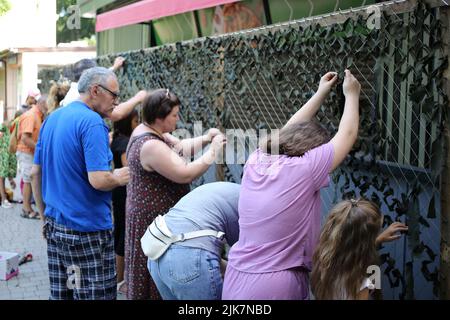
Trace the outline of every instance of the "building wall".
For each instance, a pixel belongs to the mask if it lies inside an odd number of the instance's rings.
[[[5,80],[6,72],[5,74],[6,68],[4,67],[6,67],[3,62],[0,63],[2,64],[0,67],[0,123],[2,123],[4,119],[4,112],[6,96],[5,97],[6,91],[5,93],[6,85],[6,78]]]
[[[238,2],[195,11],[198,16],[199,28],[195,25],[194,11],[161,18],[152,21],[154,32],[154,44],[160,45],[231,32],[267,25],[268,23],[263,0],[246,0]],[[279,23],[351,8],[354,8],[375,3],[375,0],[316,0],[312,1],[304,0],[269,0],[269,15],[273,23]],[[150,47],[150,31],[148,25],[139,25],[130,26],[112,29],[97,33],[97,48],[98,55],[103,55]],[[84,1],[92,6],[97,6],[97,10],[105,4],[100,0]]]
[[[6,71],[6,85],[2,80],[5,76],[0,69],[0,106],[2,103],[7,109],[7,116],[9,120],[12,117],[19,106],[25,102],[27,96],[28,90],[38,87],[38,72],[40,68],[44,68],[72,64],[84,58],[90,59],[96,57],[96,53],[94,50],[84,51],[69,50],[65,51],[54,51],[50,48],[48,51],[38,52],[26,52],[18,53],[7,59]]]
[[[2,30],[0,40],[0,50],[11,48],[26,47],[52,47],[56,45],[56,0],[9,0],[11,4],[11,10],[7,12],[4,16],[0,17],[0,30]],[[14,25],[14,32],[2,32],[5,30],[10,30]]]
[[[114,53],[145,48],[150,46],[150,30],[148,25],[140,25],[127,26],[97,33],[97,51],[99,55]]]
[[[5,106],[7,109],[7,118],[10,119],[12,118],[19,102],[17,95],[18,81],[20,78],[20,69],[18,64],[8,64],[6,70],[6,98]]]
[[[18,98],[22,103],[26,98],[27,93],[30,88],[37,87],[39,66],[55,66],[71,64],[85,58],[94,58],[96,55],[95,51],[63,51],[61,52],[26,52],[22,53],[22,79],[21,88],[18,92]]]

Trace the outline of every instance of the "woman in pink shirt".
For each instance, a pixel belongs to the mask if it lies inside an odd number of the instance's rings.
[[[309,299],[309,286],[308,273],[311,269],[312,255],[317,242],[320,230],[320,189],[327,186],[329,182],[329,175],[345,158],[351,149],[357,137],[359,118],[359,104],[360,84],[350,72],[346,69],[343,89],[346,101],[338,131],[330,141],[327,131],[312,119],[337,81],[337,73],[329,72],[321,78],[317,92],[303,107],[299,109],[281,130],[279,136],[267,139],[249,158],[244,168],[239,203],[239,220],[240,232],[239,241],[231,248],[225,278],[222,298],[226,300],[233,299],[251,300],[280,299]]]

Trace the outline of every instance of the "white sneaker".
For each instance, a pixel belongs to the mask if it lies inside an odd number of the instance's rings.
[[[2,202],[2,203],[1,207],[7,209],[9,209],[13,207],[11,203],[6,199]]]

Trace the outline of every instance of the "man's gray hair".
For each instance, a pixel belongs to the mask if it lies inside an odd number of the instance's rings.
[[[107,85],[107,80],[111,78],[111,77],[116,78],[116,76],[113,71],[103,67],[94,67],[89,69],[88,69],[83,72],[78,83],[78,90],[80,93],[84,93],[88,91],[94,84],[99,84],[105,86]]]

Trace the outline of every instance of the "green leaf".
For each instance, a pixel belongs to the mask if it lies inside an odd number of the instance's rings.
[[[418,104],[419,103],[423,100],[427,93],[427,91],[425,87],[421,87],[411,86],[410,89],[410,100]]]
[[[348,69],[349,68],[353,66],[353,57],[349,56],[347,60],[346,68]]]

